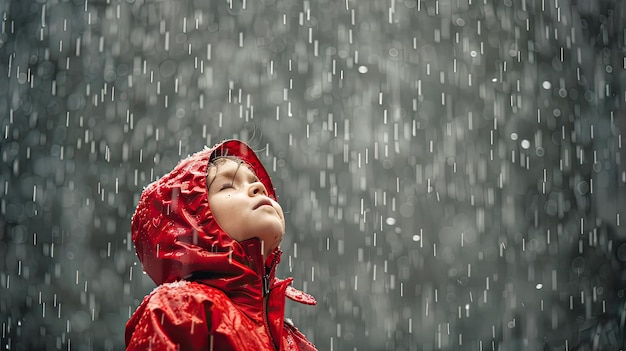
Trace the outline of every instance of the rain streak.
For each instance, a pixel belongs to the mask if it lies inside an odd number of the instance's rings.
[[[255,150],[270,173],[287,221],[278,276],[294,276],[294,287],[316,297],[318,306],[306,309],[288,303],[285,314],[321,350],[617,350],[626,348],[626,231],[621,224],[626,206],[626,158],[623,137],[626,126],[626,4],[619,0],[255,0],[199,1],[187,0],[0,0],[0,347],[4,350],[123,350],[125,322],[155,285],[143,271],[130,236],[130,220],[143,188],[173,168],[185,156],[229,138],[242,139]]]

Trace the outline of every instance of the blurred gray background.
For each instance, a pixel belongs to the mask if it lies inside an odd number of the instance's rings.
[[[172,168],[182,157],[227,138],[242,138],[258,152],[270,172],[288,221],[279,276],[294,276],[296,287],[317,296],[318,307],[288,305],[287,314],[321,350],[617,350],[625,347],[626,174],[623,132],[626,128],[625,4],[618,0],[342,0],[338,1],[236,0],[2,0],[0,6],[0,346],[6,350],[122,350],[125,321],[155,284],[143,273],[130,240],[130,219],[142,188]]]

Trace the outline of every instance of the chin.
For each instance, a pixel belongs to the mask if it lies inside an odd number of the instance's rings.
[[[275,234],[271,235],[265,234],[263,235],[259,235],[258,238],[264,242],[264,246],[270,250],[270,251],[278,247],[279,247],[280,244],[282,240],[283,236],[282,234]]]
[[[264,234],[262,234],[258,236],[257,237],[267,243],[276,243],[277,246],[280,242],[281,242],[283,237],[282,234],[269,234],[268,236],[267,232]]]
[[[284,228],[281,223],[277,222],[271,222],[266,222],[260,223],[255,227],[253,232],[258,233],[255,236],[265,240],[266,239],[270,241],[274,240],[274,238],[282,238],[284,232]]]

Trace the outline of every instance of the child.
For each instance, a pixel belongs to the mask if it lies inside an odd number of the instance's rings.
[[[146,297],[127,323],[125,341],[128,350],[317,350],[290,322],[284,320],[285,297],[306,304],[316,304],[313,297],[290,286],[292,279],[281,280],[275,277],[275,270],[281,256],[279,246],[285,227],[282,209],[277,202],[270,177],[253,151],[245,144],[237,140],[229,140],[184,159],[171,172],[144,189],[132,221],[132,238],[144,270],[158,286]]]

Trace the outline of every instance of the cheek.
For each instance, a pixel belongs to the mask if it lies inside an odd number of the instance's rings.
[[[214,218],[219,227],[230,236],[237,241],[243,240],[245,238],[240,237],[240,219],[238,215],[241,212],[236,210],[237,208],[232,196],[225,194],[223,196],[215,197],[214,196],[211,208]]]
[[[232,202],[229,194],[223,194],[225,195],[213,196],[210,200],[210,207],[213,214],[218,222],[225,220],[223,219],[229,217],[228,214],[232,209]]]
[[[226,195],[222,198],[221,198],[217,209],[222,216],[228,217],[232,217],[234,213],[235,214],[238,213],[237,209],[239,209],[235,200],[231,195]]]

